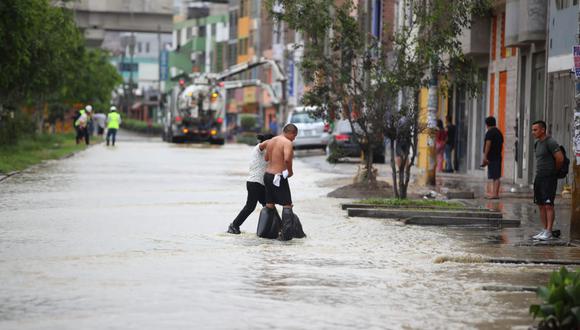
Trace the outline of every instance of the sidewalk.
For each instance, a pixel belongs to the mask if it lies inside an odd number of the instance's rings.
[[[457,173],[437,173],[437,185],[433,187],[421,186],[416,183],[423,174],[422,170],[412,166],[411,171],[412,175],[409,189],[421,193],[428,193],[435,190],[441,198],[448,192],[473,192],[475,199],[459,199],[468,206],[484,207],[503,212],[504,219],[521,219],[521,226],[517,228],[507,228],[482,232],[481,244],[491,244],[495,246],[501,245],[504,252],[498,252],[500,256],[507,252],[507,255],[533,256],[534,253],[523,251],[520,247],[528,247],[538,245],[554,245],[561,246],[570,242],[570,233],[571,198],[562,198],[561,194],[557,194],[555,207],[556,211],[556,220],[554,228],[561,231],[560,239],[547,243],[533,241],[529,238],[538,233],[542,228],[537,206],[533,202],[533,190],[529,187],[502,182],[501,200],[488,200],[484,198],[485,186],[487,179],[485,171],[481,171],[481,175]],[[331,172],[353,177],[360,162],[353,158],[337,164],[330,164],[324,160],[325,156],[320,155],[315,156],[310,153],[303,153],[301,159],[323,172]],[[378,171],[378,180],[392,182],[391,165],[387,164],[374,164]],[[514,247],[517,251],[506,247],[506,245]],[[571,242],[573,244],[580,244],[580,242]],[[577,257],[580,261],[580,252]]]
[[[542,229],[539,217],[538,207],[533,202],[533,190],[529,187],[523,187],[517,184],[502,183],[500,196],[500,200],[488,200],[484,198],[485,185],[488,179],[457,173],[437,173],[437,185],[436,190],[441,193],[449,191],[469,191],[474,192],[475,199],[461,200],[469,206],[478,206],[493,209],[503,213],[505,219],[521,219],[521,227],[507,231],[511,234],[505,238],[505,243],[522,246],[539,245],[560,245],[564,242],[570,241],[569,235],[571,212],[571,197],[562,197],[560,192],[557,194],[555,203],[556,217],[554,228],[561,230],[561,238],[548,243],[534,242],[528,238],[538,232]],[[570,242],[576,244],[580,242]]]

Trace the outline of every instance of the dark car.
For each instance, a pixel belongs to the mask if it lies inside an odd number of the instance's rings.
[[[326,151],[327,156],[337,159],[344,157],[360,157],[362,152],[359,144],[356,140],[355,136],[352,132],[351,126],[348,120],[337,120],[335,124],[334,128],[330,136],[329,142]],[[384,144],[376,147],[373,153],[373,163],[385,163],[385,147]]]

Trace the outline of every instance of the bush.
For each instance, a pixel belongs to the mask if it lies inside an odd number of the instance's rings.
[[[240,120],[242,131],[246,132],[251,131],[256,131],[257,125],[257,119],[255,116],[249,115],[243,115]]]
[[[539,324],[539,329],[580,329],[580,272],[569,272],[564,266],[558,271],[552,273],[547,287],[539,287],[537,291],[538,297],[542,299],[543,303],[539,305],[531,305],[529,311],[534,318],[539,317],[542,319]]]
[[[329,153],[327,157],[327,161],[330,163],[334,164],[339,162],[341,158],[345,157],[346,155],[341,150],[334,139],[329,143],[328,147],[329,149]]]
[[[151,126],[146,122],[140,120],[130,119],[123,119],[122,122],[121,127],[125,129],[141,133],[155,135],[160,135],[163,131],[161,124],[153,123]]]
[[[256,133],[250,132],[244,132],[236,136],[236,142],[239,143],[246,144],[252,146],[256,145],[258,142],[257,138]]]
[[[35,128],[34,122],[25,114],[17,110],[0,112],[0,146],[5,145],[15,145],[18,141],[19,137],[34,134]]]

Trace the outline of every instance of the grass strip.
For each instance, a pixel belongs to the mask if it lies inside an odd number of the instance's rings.
[[[381,198],[370,198],[357,201],[354,203],[361,204],[365,204],[387,206],[394,206],[417,207],[432,207],[448,209],[460,209],[465,207],[464,205],[458,202],[450,201],[434,200],[412,199]]]
[[[14,145],[4,145],[0,146],[0,173],[6,174],[14,171],[18,171],[39,163],[45,160],[62,158],[67,155],[85,148],[86,147],[84,143],[76,145],[74,133],[66,133],[62,134],[42,134],[31,136],[25,136],[19,139],[18,143]]]

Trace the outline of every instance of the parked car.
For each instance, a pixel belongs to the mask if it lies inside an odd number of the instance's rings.
[[[326,151],[327,156],[330,156],[332,152],[336,158],[349,157],[361,157],[361,149],[352,130],[351,126],[348,120],[337,120],[335,123],[334,128],[330,136]],[[373,163],[385,163],[385,144],[376,147],[373,153]]]
[[[329,125],[324,122],[321,118],[317,118],[313,115],[316,108],[310,107],[297,107],[289,114],[288,123],[291,123],[297,126],[298,130],[298,134],[293,143],[295,149],[314,149],[319,148],[325,150],[329,139]]]

